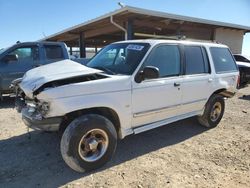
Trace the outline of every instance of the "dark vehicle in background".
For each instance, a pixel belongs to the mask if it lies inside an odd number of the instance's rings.
[[[66,59],[69,59],[69,55],[67,50],[67,46],[61,42],[26,42],[24,43],[17,43],[11,47],[0,50],[0,98],[4,94],[8,94],[12,92],[12,90],[10,87],[12,81],[23,76],[25,72],[36,67],[47,64]]]
[[[235,54],[234,57],[236,61],[236,63],[239,69],[240,74],[240,78],[239,87],[243,87],[247,85],[249,82],[250,84],[250,58],[246,56],[239,54]]]

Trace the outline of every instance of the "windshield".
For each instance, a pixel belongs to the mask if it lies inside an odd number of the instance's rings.
[[[104,71],[109,74],[118,74],[131,75],[135,70],[145,55],[148,50],[150,45],[147,43],[115,43],[117,44],[113,44],[109,45],[100,51],[87,65],[89,67],[99,69]]]

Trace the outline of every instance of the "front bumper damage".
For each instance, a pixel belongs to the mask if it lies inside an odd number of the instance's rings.
[[[37,130],[52,131],[58,131],[60,126],[60,124],[62,120],[62,118],[60,117],[46,118],[42,118],[40,119],[40,115],[35,113],[30,113],[28,108],[26,107],[27,108],[23,108],[21,114],[22,112],[22,117],[24,124],[30,128]],[[39,117],[37,117],[38,115]]]
[[[23,121],[27,127],[37,130],[50,131],[59,131],[59,128],[62,121],[62,117],[44,118],[40,112],[36,109],[35,108],[28,105],[22,99],[18,98],[16,98],[16,103],[15,103],[17,111],[21,113]]]

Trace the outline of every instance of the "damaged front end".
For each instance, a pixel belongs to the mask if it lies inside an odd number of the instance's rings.
[[[15,107],[18,112],[22,114],[22,117],[24,124],[30,128],[37,130],[52,131],[58,131],[59,129],[60,124],[62,120],[62,117],[60,117],[46,118],[46,114],[47,114],[50,108],[50,107],[49,103],[40,101],[36,98],[32,99],[28,98],[23,91],[19,88],[15,91],[17,91],[16,98]]]
[[[108,78],[106,75],[100,74],[102,71],[86,67],[77,63],[68,60],[66,60],[54,63],[33,69],[27,72],[22,79],[17,80],[12,83],[12,87],[13,87],[16,93],[16,110],[20,113],[22,113],[22,118],[25,124],[30,128],[48,131],[58,131],[63,118],[64,117],[54,117],[56,116],[51,117],[49,113],[51,112],[51,103],[49,99],[52,96],[42,97],[41,96],[43,93],[58,88],[69,85],[98,80]],[[58,93],[65,96],[68,92],[62,93]],[[53,106],[54,109],[57,108]]]

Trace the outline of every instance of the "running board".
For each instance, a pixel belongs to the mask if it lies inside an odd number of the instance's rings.
[[[137,128],[134,128],[133,130],[134,134],[138,134],[142,132],[146,131],[159,127],[181,120],[191,117],[202,114],[203,111],[202,110],[200,111],[196,111],[185,114],[178,116],[170,118],[160,121],[144,125]]]

